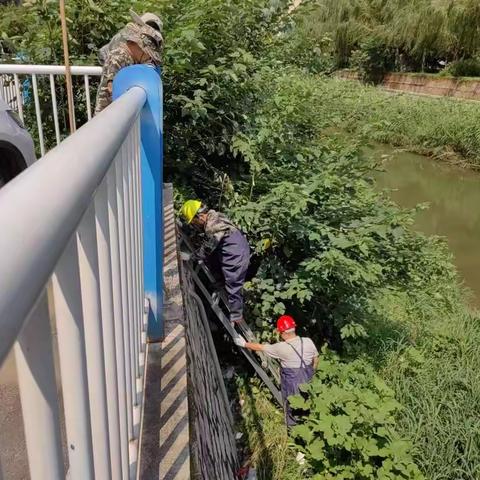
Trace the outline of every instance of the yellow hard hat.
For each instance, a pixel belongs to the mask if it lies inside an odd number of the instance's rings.
[[[201,208],[202,204],[201,201],[197,200],[189,200],[185,202],[180,211],[181,214],[185,219],[188,224],[190,224],[193,219],[197,213],[198,213]]]
[[[262,240],[262,249],[265,251],[269,249],[272,245],[272,240],[269,238],[267,238]]]

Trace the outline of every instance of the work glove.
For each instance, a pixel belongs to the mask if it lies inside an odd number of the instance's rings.
[[[192,260],[196,261],[200,264],[204,264],[203,259],[199,258],[197,254],[195,252],[193,253],[182,251],[180,253],[181,260],[184,261],[188,261]]]
[[[242,312],[236,312],[230,314],[230,321],[232,325],[232,326],[236,324],[237,325],[243,322],[243,317]]]
[[[230,324],[234,330],[236,326],[237,328],[243,320],[243,318],[239,318],[241,319],[234,320],[230,320]]]
[[[181,251],[180,254],[181,260],[184,261],[189,261],[192,257],[193,256],[189,253],[184,251]]]
[[[234,338],[234,343],[238,346],[242,348],[245,348],[247,342],[246,341],[242,336],[238,335],[238,336]]]

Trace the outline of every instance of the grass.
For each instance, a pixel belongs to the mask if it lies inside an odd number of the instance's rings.
[[[404,435],[412,440],[417,450],[417,460],[427,479],[434,480],[475,480],[480,478],[480,428],[478,420],[480,415],[480,374],[478,368],[480,361],[480,318],[466,312],[459,315],[447,316],[432,328],[429,336],[419,346],[414,360],[408,358],[408,347],[400,344],[396,350],[390,352],[388,361],[381,374],[395,391],[397,399],[404,407],[398,426]]]
[[[480,77],[468,76],[455,76],[450,73],[446,70],[443,70],[437,73],[427,72],[401,71],[394,71],[388,72],[388,74],[407,75],[411,77],[423,77],[445,79],[451,79],[465,81],[476,81],[480,80]],[[354,73],[359,73],[358,69],[354,68],[344,68],[336,71],[340,74],[343,72]]]
[[[322,94],[318,107],[318,114],[324,116],[330,127],[340,128],[368,140],[405,148],[413,152],[429,155],[444,160],[460,164],[473,169],[480,169],[480,110],[477,104],[470,102],[461,102],[455,99],[431,98],[389,93],[374,87],[362,85],[358,83],[332,79],[319,79]]]
[[[478,370],[480,359],[480,315],[465,308],[464,291],[452,284],[452,304],[443,313],[432,309],[426,302],[427,291],[412,302],[412,296],[407,294],[395,295],[387,294],[376,302],[378,308],[390,312],[389,326],[376,323],[373,318],[368,343],[364,345],[362,354],[376,366],[378,372],[395,393],[396,399],[404,406],[398,418],[397,430],[414,444],[417,463],[428,480],[478,480],[480,476],[480,428],[478,422],[480,411],[480,374]]]
[[[284,422],[282,411],[273,401],[268,391],[258,385],[258,381],[254,378],[247,379],[243,377],[236,377],[236,394],[240,401],[240,409],[239,413],[240,427],[244,435],[244,447],[250,464],[255,468],[258,480],[301,480],[305,478],[302,468],[295,459],[296,452],[289,440]]]

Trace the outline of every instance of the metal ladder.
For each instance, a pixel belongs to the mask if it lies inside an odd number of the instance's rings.
[[[225,311],[229,312],[229,308],[226,293],[223,288],[211,293],[199,275],[201,271],[204,275],[206,280],[210,285],[214,285],[216,281],[213,275],[206,265],[202,262],[195,262],[192,255],[188,260],[182,259],[183,266],[188,269],[196,285],[197,286],[224,328],[232,338],[235,338],[238,334],[225,313]],[[277,386],[280,384],[280,378],[278,362],[261,352],[256,352],[261,360],[261,365],[253,351],[243,348],[239,349],[245,356],[256,372],[268,388],[281,407],[282,399],[281,394]],[[177,219],[177,228],[180,244],[180,248],[184,247],[189,254],[194,254],[194,249],[188,237],[183,230],[182,222]],[[243,320],[235,324],[238,328],[240,333],[245,337],[247,341],[257,343],[258,341],[247,323]],[[270,375],[264,370],[267,369]]]

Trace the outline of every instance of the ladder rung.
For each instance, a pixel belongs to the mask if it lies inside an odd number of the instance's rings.
[[[193,279],[196,284],[200,289],[208,302],[211,306],[213,311],[217,316],[224,327],[233,339],[236,335],[235,329],[231,326],[230,322],[221,309],[220,306],[213,301],[211,296],[207,289],[188,263],[189,262],[184,262],[184,263],[190,271]],[[255,370],[256,372],[263,381],[279,404],[282,405],[282,400],[281,393],[251,352],[247,349],[241,348],[242,353],[243,353]]]
[[[261,359],[263,364],[266,364],[269,371],[277,383],[280,384],[279,364],[273,359],[261,352],[256,352]],[[204,262],[197,263],[192,269],[191,263],[189,263],[190,268],[196,275],[200,270],[204,273],[208,281],[213,284],[217,281]],[[258,342],[254,334],[246,322],[243,320],[238,325],[240,331],[245,338],[251,342]],[[194,253],[194,249],[187,235],[183,231],[181,222],[177,219],[177,230],[180,235],[180,239],[190,252],[192,254]],[[228,301],[225,290],[221,289],[219,292],[219,298],[221,299],[226,310],[229,311]],[[205,296],[210,294],[197,275],[196,282],[202,290]],[[207,297],[207,301],[211,302]]]
[[[262,359],[262,363],[266,363],[268,369],[277,383],[280,384],[280,369],[277,362],[273,359],[267,356],[265,353],[257,352],[257,355]],[[195,273],[202,271],[210,284],[214,285],[217,281],[204,262],[198,262],[193,268]],[[190,240],[183,230],[182,222],[177,219],[177,231],[180,235],[180,240],[187,248],[192,255],[194,253],[194,249]],[[253,332],[246,322],[243,319],[238,325],[241,333],[249,342],[258,342]],[[224,308],[228,311],[230,311],[226,290],[222,288],[219,292],[219,296],[223,303]],[[201,284],[200,278],[197,279]]]

